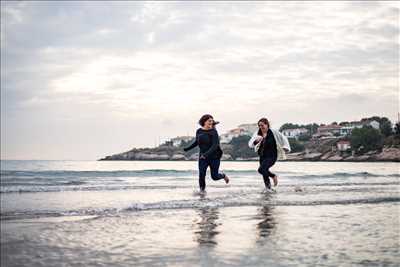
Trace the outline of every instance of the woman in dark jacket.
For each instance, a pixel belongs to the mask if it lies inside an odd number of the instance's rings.
[[[287,139],[283,134],[276,130],[270,128],[269,121],[265,118],[261,118],[257,123],[259,128],[258,130],[249,141],[249,146],[256,150],[260,157],[259,161],[260,165],[258,171],[263,177],[264,182],[266,189],[271,189],[270,178],[272,178],[275,186],[278,184],[278,179],[277,175],[271,172],[270,169],[275,163],[279,159],[285,159],[285,152],[290,152],[290,145]]]
[[[201,127],[196,131],[196,135],[195,140],[192,144],[184,149],[184,151],[187,151],[194,148],[194,147],[199,146],[199,158],[198,162],[199,174],[199,184],[201,192],[205,191],[206,184],[205,179],[207,168],[210,167],[211,173],[211,179],[216,180],[224,179],[226,183],[229,183],[229,179],[227,175],[223,173],[219,173],[220,160],[222,156],[222,151],[219,144],[219,138],[218,133],[214,126],[216,124],[212,116],[207,113],[200,118],[199,123]]]

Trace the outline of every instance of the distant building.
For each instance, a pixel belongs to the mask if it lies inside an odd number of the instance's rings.
[[[372,127],[379,130],[380,128],[380,123],[377,121],[373,120],[368,123],[371,127]]]
[[[172,145],[173,146],[177,147],[181,145],[182,142],[188,142],[194,139],[194,137],[190,136],[177,136],[179,137],[172,138],[170,141]]]
[[[282,134],[289,138],[293,138],[297,139],[302,135],[308,134],[309,131],[305,128],[296,128],[294,129],[286,129],[282,131]]]
[[[348,125],[348,126],[354,129],[355,128],[361,128],[365,125],[361,122],[354,122]]]
[[[349,141],[340,141],[337,143],[337,147],[338,151],[346,151],[352,148],[351,147],[351,146]]]
[[[351,133],[354,128],[355,127],[349,126],[342,126],[340,129],[340,135],[343,136],[350,135]]]
[[[317,132],[318,135],[321,136],[331,135],[340,134],[340,130],[342,127],[343,126],[333,124],[331,125],[322,126],[318,127]]]
[[[361,128],[365,126],[370,126],[378,130],[380,129],[380,124],[378,121],[372,120],[373,121],[361,122],[353,122],[345,126],[342,126],[340,129],[340,135],[343,136],[350,135],[353,129],[357,128]]]
[[[173,142],[171,141],[165,141],[164,146],[173,146]]]
[[[241,128],[245,130],[245,131],[248,135],[252,135],[257,129],[258,131],[258,127],[257,123],[252,123],[254,124],[242,124],[237,127],[240,128]]]
[[[220,143],[228,143],[235,137],[237,137],[243,135],[247,135],[247,131],[245,129],[241,128],[234,128],[236,129],[229,130],[227,133],[220,135]]]

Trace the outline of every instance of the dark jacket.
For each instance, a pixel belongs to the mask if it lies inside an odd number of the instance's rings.
[[[257,152],[258,152],[259,156],[263,158],[277,158],[277,146],[276,141],[272,132],[271,129],[268,129],[267,136],[262,140],[259,148]]]
[[[187,151],[194,148],[194,147],[199,146],[200,151],[199,156],[203,156],[208,159],[219,159],[221,158],[223,153],[220,147],[219,142],[219,136],[217,130],[213,128],[209,130],[204,130],[200,127],[196,132],[196,134],[195,141],[189,146],[185,148],[184,147],[184,151]]]

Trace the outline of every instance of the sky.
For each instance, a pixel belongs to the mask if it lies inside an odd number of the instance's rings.
[[[138,147],[152,147],[172,137],[183,135],[193,135],[198,127],[197,121],[203,114],[210,113],[219,121],[218,130],[220,134],[243,123],[256,123],[260,117],[268,117],[273,128],[278,128],[284,123],[325,123],[355,120],[374,115],[387,117],[394,122],[399,111],[399,5],[392,2],[159,2],[1,1],[1,159],[85,159],[92,160]]]

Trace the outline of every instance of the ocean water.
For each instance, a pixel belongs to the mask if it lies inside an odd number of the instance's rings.
[[[147,161],[1,161],[1,183],[0,187],[1,209],[0,215],[1,231],[1,266],[400,266],[400,176],[398,163],[302,162],[278,162],[272,169],[280,178],[275,193],[265,192],[262,178],[257,172],[258,162],[221,162],[221,169],[232,179],[229,184],[207,178],[207,195],[198,195],[197,162]]]

